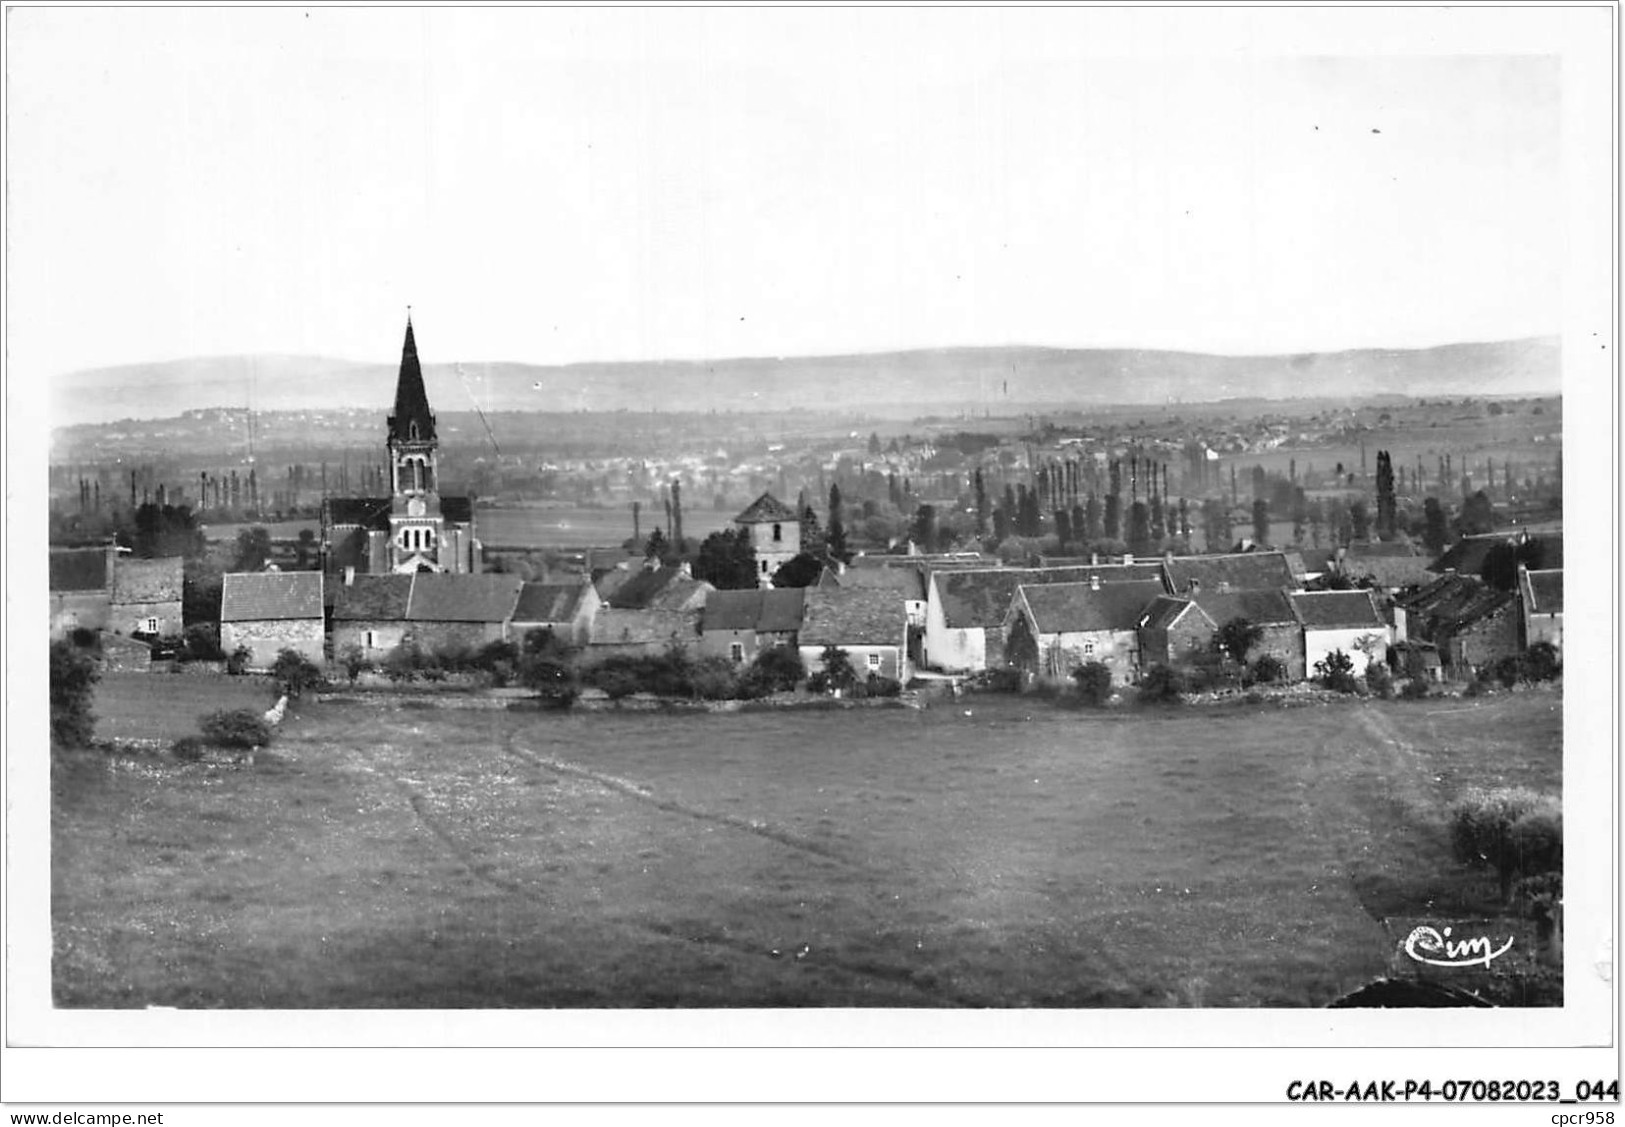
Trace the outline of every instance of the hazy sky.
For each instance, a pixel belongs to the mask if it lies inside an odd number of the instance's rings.
[[[45,10],[9,12],[10,358],[13,377],[188,355],[273,351],[389,361],[410,302],[425,359],[530,361],[789,354],[957,344],[1120,345],[1249,353],[1503,338],[1560,331],[1563,269],[1561,67],[1550,54],[1468,54],[1438,31],[1440,14],[1366,10],[1354,26],[1338,12],[1022,10]]]

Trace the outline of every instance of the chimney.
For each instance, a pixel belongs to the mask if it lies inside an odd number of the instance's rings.
[[[1090,589],[1097,592],[1100,588],[1100,578],[1098,574],[1091,574],[1090,579]]]
[[[353,586],[356,573],[356,568],[352,565],[347,565],[344,569],[344,586],[349,587]]]
[[[1132,565],[1134,562],[1134,557],[1132,553],[1124,553],[1121,561],[1123,565]]]
[[[1099,563],[1099,557],[1098,552],[1090,552],[1090,562],[1091,566],[1097,566]]]
[[[688,579],[692,579],[692,572],[690,562],[685,560],[680,564],[678,569],[681,578]]]
[[[1187,589],[1187,594],[1194,596],[1201,592],[1201,583],[1199,579],[1193,577],[1189,582]]]

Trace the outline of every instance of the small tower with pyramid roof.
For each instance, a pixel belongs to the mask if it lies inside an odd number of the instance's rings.
[[[770,587],[773,575],[779,567],[793,559],[801,551],[799,513],[766,491],[733,519],[740,529],[748,532],[757,560],[759,587]]]

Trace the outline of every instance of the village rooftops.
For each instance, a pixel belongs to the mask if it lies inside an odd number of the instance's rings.
[[[1193,582],[1202,594],[1227,588],[1231,590],[1292,588],[1298,584],[1283,552],[1247,552],[1231,554],[1173,557],[1164,560],[1163,564],[1171,593],[1183,595],[1191,592]]]
[[[708,585],[694,579],[685,567],[661,567],[642,568],[632,572],[629,577],[610,590],[606,596],[607,606],[616,609],[629,609],[682,610],[699,589]]]
[[[334,583],[334,621],[395,621],[405,619],[408,601],[414,576],[409,574],[359,574],[347,583]]]
[[[826,590],[810,588],[806,590],[805,611],[799,638],[801,646],[839,645],[864,645],[901,646],[905,643],[907,624],[904,601],[898,593],[884,590]]]
[[[1160,580],[1139,580],[1111,583],[1068,583],[1020,586],[1019,595],[1031,611],[1038,633],[1045,634],[1135,630],[1149,603],[1163,596],[1164,589]]]
[[[229,573],[222,578],[221,622],[225,623],[257,621],[321,619],[323,615],[323,573],[308,571]]]
[[[1324,629],[1383,628],[1385,625],[1368,591],[1328,591],[1299,593],[1291,595],[1292,606],[1305,628]]]
[[[1295,624],[1297,620],[1291,600],[1283,590],[1256,589],[1210,592],[1205,589],[1188,596],[1218,625],[1240,618],[1257,625]]]
[[[1147,604],[1137,624],[1141,629],[1154,632],[1168,630],[1185,612],[1194,610],[1196,614],[1207,617],[1200,607],[1188,598],[1164,595],[1160,595]],[[1217,624],[1208,619],[1210,626],[1216,628]]]
[[[704,631],[742,630],[771,633],[795,632],[801,629],[806,590],[801,588],[771,589],[719,590],[708,593],[702,619]]]
[[[930,579],[940,594],[945,625],[951,629],[996,628],[1002,626],[1017,589],[1024,585],[1089,582],[1092,573],[1098,575],[1104,583],[1113,581],[1107,567],[1045,569],[1003,568],[980,570],[953,570],[934,572]],[[1124,581],[1134,581],[1132,576]]]
[[[493,623],[507,621],[512,617],[523,582],[517,576],[485,574],[450,574],[419,572],[411,575],[412,585],[405,618],[414,621]]]
[[[908,600],[923,601],[926,597],[924,571],[918,568],[896,567],[849,568],[842,572],[827,568],[819,583],[820,587],[849,590],[862,589],[896,591]]]
[[[1563,539],[1561,535],[1528,535],[1520,531],[1509,531],[1492,534],[1467,536],[1453,544],[1427,568],[1434,573],[1447,573],[1452,570],[1465,575],[1480,575],[1490,551],[1499,545],[1517,546],[1526,541],[1537,545],[1538,558],[1525,562],[1538,563],[1541,569],[1562,569]]]
[[[800,519],[795,510],[777,499],[769,492],[765,492],[733,519],[735,524],[778,523],[796,522]]]
[[[590,587],[587,583],[555,584],[528,582],[523,584],[512,618],[517,622],[570,622],[581,608],[581,603]]]
[[[1516,597],[1510,592],[1499,591],[1474,576],[1444,575],[1429,585],[1396,600],[1396,604],[1434,628],[1455,629],[1496,612]]]

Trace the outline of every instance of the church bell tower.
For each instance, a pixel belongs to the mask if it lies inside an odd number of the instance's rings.
[[[393,411],[387,422],[387,445],[391,466],[392,493],[389,552],[391,570],[404,573],[443,570],[442,553],[445,537],[439,490],[438,444],[434,416],[429,407],[409,313]]]

